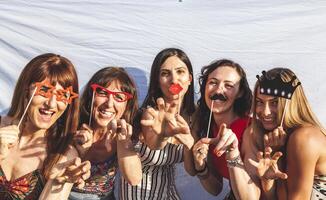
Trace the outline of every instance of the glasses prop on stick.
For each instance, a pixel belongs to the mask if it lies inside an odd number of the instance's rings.
[[[18,126],[18,130],[19,129],[22,122],[26,113],[31,102],[37,90],[37,87],[36,87],[33,92],[31,97],[30,98],[26,107],[21,118],[20,118],[19,122],[17,126]]]
[[[297,79],[294,75],[289,82],[284,82],[281,77],[282,72],[277,75],[274,79],[267,77],[267,75],[266,71],[262,71],[262,76],[257,75],[256,78],[258,79],[259,83],[260,91],[259,89],[260,94],[269,95],[271,96],[285,98],[286,100],[280,124],[280,126],[283,126],[284,117],[287,109],[288,103],[291,99],[295,90],[301,83],[302,82],[298,82],[295,86],[293,83]]]
[[[91,107],[90,109],[89,124],[87,125],[91,126],[93,109],[93,104],[95,96],[95,95],[101,97],[109,98],[110,94],[111,96],[112,94],[114,101],[121,103],[119,102],[125,102],[133,98],[133,96],[127,92],[117,91],[113,91],[109,90],[106,88],[97,84],[92,84],[91,87],[93,92],[92,95]]]
[[[49,99],[52,98],[53,95],[56,95],[56,100],[64,103],[71,104],[73,99],[78,97],[78,94],[73,92],[72,86],[69,87],[65,89],[57,89],[56,91],[55,86],[54,86],[47,80],[46,79],[41,82],[36,82],[35,84],[35,88],[31,96],[20,120],[17,126],[19,128],[22,122],[31,103],[34,96],[39,95]]]
[[[169,88],[169,91],[174,95],[178,95],[178,101],[177,108],[177,112],[179,112],[180,96],[179,94],[182,90],[183,89],[178,83],[176,84],[173,83]]]

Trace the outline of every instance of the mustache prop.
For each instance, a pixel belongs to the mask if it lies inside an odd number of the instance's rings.
[[[227,101],[227,97],[222,94],[219,94],[215,93],[214,95],[210,96],[210,99],[214,101],[215,100]]]
[[[209,97],[212,101],[211,103],[210,110],[209,121],[207,129],[206,137],[207,139],[209,135],[210,123],[211,125],[212,112],[214,104],[213,104],[215,100],[227,101],[227,96],[226,98],[223,94],[219,94],[215,93],[215,94]]]

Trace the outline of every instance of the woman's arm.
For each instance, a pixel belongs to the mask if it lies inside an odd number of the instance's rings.
[[[158,109],[151,108],[147,108],[142,117],[141,123],[142,127],[142,134],[144,138],[146,145],[150,148],[155,150],[164,148],[167,143],[167,140],[171,137],[176,137],[179,141],[185,145],[190,149],[193,144],[193,141],[191,141],[191,137],[184,137],[178,133],[186,134],[190,133],[188,123],[177,113],[177,109],[178,105],[174,104],[169,105],[164,102],[163,98],[157,98],[157,105]]]
[[[118,125],[114,127],[121,127],[119,133],[117,133],[117,151],[119,167],[121,173],[125,179],[128,183],[134,186],[139,184],[141,182],[142,176],[142,168],[140,159],[137,152],[135,152],[132,141],[131,140],[132,130],[132,126],[129,124],[123,119],[122,120],[118,120],[117,124]],[[113,133],[117,131],[112,129]],[[115,119],[113,122],[114,123]]]
[[[197,175],[202,185],[206,191],[215,196],[216,196],[221,193],[221,192],[223,188],[223,177],[215,171],[215,169],[212,162],[211,157],[212,156],[208,155],[206,166],[207,171],[207,174],[205,174],[206,172],[198,172]],[[200,170],[203,171],[203,169]]]
[[[318,160],[321,150],[325,149],[325,146],[321,146],[321,142],[325,136],[321,134],[319,129],[312,127],[306,127],[304,128],[300,128],[292,133],[289,138],[287,149],[287,172],[288,176],[287,185],[287,198],[293,200],[306,199],[310,199],[312,189],[315,170],[316,164]]]
[[[168,137],[164,133],[163,127],[164,113],[158,111],[153,108],[147,108],[144,112],[142,116],[141,125],[142,134],[145,143],[149,148],[154,150],[163,149],[167,143]]]
[[[205,190],[211,194],[215,196],[216,196],[222,191],[223,187],[223,177],[216,173],[210,157],[209,154],[209,145],[201,141],[204,139],[200,139],[202,140],[197,141],[192,150],[194,163],[195,173],[200,180],[201,183]]]
[[[191,129],[191,135],[193,139],[193,144],[191,148],[184,148],[184,167],[188,174],[192,176],[195,176],[197,173],[197,169],[196,171],[195,166],[193,152],[193,147],[199,139],[197,135],[198,130],[198,123],[196,123],[198,121],[197,114],[197,110],[192,116],[191,118],[194,119],[191,121],[195,122],[192,124],[190,123],[189,125]]]
[[[231,186],[234,194],[237,199],[251,199],[249,200],[259,199],[261,194],[260,187],[260,182],[258,178],[254,178],[255,176],[255,168],[249,163],[248,159],[256,160],[255,150],[252,145],[250,140],[253,140],[251,133],[249,128],[247,128],[243,136],[243,140],[241,148],[241,151],[244,159],[242,160],[240,156],[240,151],[236,148],[225,155],[227,160],[234,161],[233,165],[228,164]],[[237,158],[239,160],[234,160]]]
[[[50,172],[50,176],[47,181],[39,198],[41,200],[45,199],[50,200],[67,199],[70,193],[72,187],[74,183],[83,185],[83,181],[87,179],[90,175],[90,162],[86,161],[82,163],[75,148],[69,145],[69,148],[65,154],[61,158],[53,167]]]

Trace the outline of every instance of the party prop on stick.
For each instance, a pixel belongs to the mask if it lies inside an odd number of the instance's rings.
[[[285,98],[286,100],[284,110],[282,114],[282,116],[280,126],[284,125],[283,124],[284,117],[286,112],[288,103],[291,99],[295,90],[301,83],[302,82],[299,82],[295,85],[293,85],[293,82],[298,78],[294,75],[289,82],[284,82],[281,77],[282,72],[277,75],[274,79],[269,79],[271,78],[267,77],[266,71],[262,71],[262,76],[261,78],[258,74],[256,77],[258,79],[259,83],[260,90],[260,94],[268,95],[278,97]]]
[[[169,88],[169,91],[174,95],[178,95],[178,99],[177,112],[179,112],[180,96],[179,94],[182,90],[183,89],[178,83],[176,84],[173,83]]]
[[[90,128],[91,125],[92,118],[93,108],[93,103],[95,95],[95,90],[93,90],[91,103],[91,107],[89,117],[89,123],[88,124]]]
[[[36,87],[33,92],[31,98],[30,98],[26,107],[21,118],[20,119],[20,120],[17,126],[18,126],[18,130],[23,120],[29,106],[37,90],[37,87]]]
[[[217,100],[219,95],[217,94],[212,95],[210,98],[212,101],[211,100],[210,112],[208,125],[207,129],[206,138],[208,138],[209,134],[210,127],[212,115],[213,105],[215,100]]]
[[[65,89],[57,89],[55,94],[55,86],[54,86],[46,79],[41,82],[36,82],[35,84],[35,88],[29,100],[27,105],[19,122],[17,126],[19,128],[29,107],[34,96],[39,95],[49,99],[52,98],[53,95],[56,95],[56,100],[59,101],[69,104],[71,104],[72,100],[73,99],[78,97],[78,94],[73,92],[72,86],[69,87]]]
[[[110,95],[112,95],[114,100],[117,102],[123,102],[128,101],[128,100],[133,98],[133,95],[127,92],[119,91],[120,92],[112,91],[100,85],[94,83],[94,84],[91,85],[92,91],[93,91],[90,111],[89,122],[89,126],[91,126],[92,116],[93,108],[93,104],[95,96],[96,95],[100,97],[105,97],[109,98]]]

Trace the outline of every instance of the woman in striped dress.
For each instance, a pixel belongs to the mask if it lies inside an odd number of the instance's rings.
[[[144,200],[157,199],[180,199],[175,186],[175,164],[191,157],[191,148],[194,142],[188,124],[191,124],[191,117],[195,111],[194,100],[194,95],[193,72],[191,63],[188,57],[181,49],[169,48],[163,50],[156,56],[152,65],[148,93],[139,112],[134,125],[134,130],[138,137],[138,150],[142,165],[142,182],[136,186],[131,186],[122,177],[119,192],[120,199],[140,199]]]

